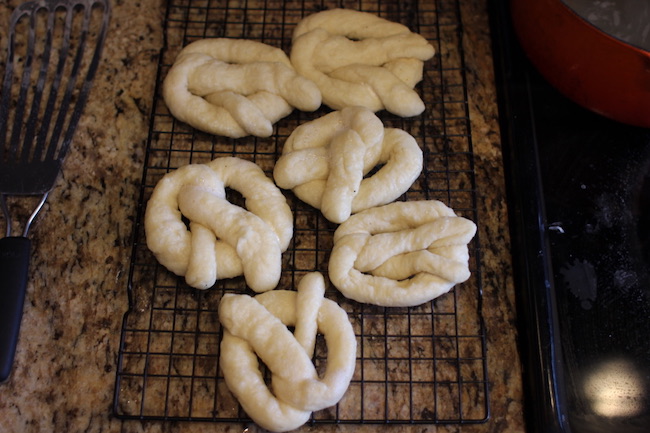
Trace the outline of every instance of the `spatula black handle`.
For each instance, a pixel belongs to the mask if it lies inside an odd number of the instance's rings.
[[[18,339],[23,310],[29,264],[31,241],[25,237],[7,237],[0,239],[0,382],[6,381],[11,372]]]

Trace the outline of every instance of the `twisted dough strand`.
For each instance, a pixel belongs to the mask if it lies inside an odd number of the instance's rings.
[[[165,78],[163,85],[163,97],[172,115],[196,128],[209,133],[236,138],[252,135],[266,138],[272,134],[273,124],[290,113],[294,107],[307,111],[313,111],[321,105],[321,95],[314,83],[296,73],[287,56],[282,50],[256,41],[221,38],[196,40],[180,52]]]
[[[384,128],[380,119],[371,111],[363,107],[347,107],[342,110],[333,112],[311,122],[299,126],[288,138],[274,169],[274,179],[279,187],[292,190],[303,201],[319,209],[328,220],[338,223],[345,221],[352,214],[371,207],[386,204],[396,199],[410,187],[420,174],[423,162],[422,152],[414,138],[401,129]],[[382,166],[370,177],[364,177],[378,165]]]
[[[290,60],[297,71],[314,82],[321,91],[323,102],[335,110],[350,106],[363,106],[375,112],[384,109],[403,117],[416,116],[424,111],[424,104],[413,88],[422,78],[423,62],[434,56],[433,46],[423,37],[410,31],[407,26],[389,21],[369,13],[345,9],[333,9],[313,14],[303,19],[294,30]]]
[[[455,285],[468,279],[470,275],[468,264],[469,255],[467,245],[476,233],[476,226],[472,221],[456,216],[452,210],[439,201],[419,201],[415,202],[397,202],[363,211],[351,217],[336,230],[329,265],[329,275],[332,282],[346,297],[362,302],[385,306],[415,306],[431,300],[447,292]]]
[[[230,204],[227,200],[215,196],[208,191],[196,186],[184,186],[181,190],[178,197],[178,203],[181,213],[191,221],[199,224],[210,229],[213,234],[210,238],[217,238],[233,247],[242,264],[242,271],[249,287],[257,291],[265,291],[273,289],[280,279],[282,251],[276,234],[271,230],[267,223],[258,216],[238,206]],[[265,269],[264,273],[258,270]],[[214,250],[207,249],[210,253]]]
[[[208,164],[189,164],[167,174],[158,182],[147,205],[145,216],[145,228],[147,244],[160,263],[179,276],[185,276],[186,282],[193,287],[203,289],[211,287],[217,279],[231,278],[243,274],[249,286],[256,291],[272,290],[279,281],[281,270],[281,254],[289,245],[293,231],[293,219],[291,211],[282,193],[255,163],[232,157],[217,158]],[[239,191],[246,200],[246,209],[233,205],[226,200],[225,187]],[[190,220],[189,231],[182,219],[183,215]]]
[[[306,275],[299,283],[298,292],[276,290],[252,297],[245,295],[224,295],[219,306],[219,318],[224,328],[220,360],[226,383],[246,412],[258,425],[272,431],[285,431],[295,429],[307,421],[312,411],[323,409],[337,403],[346,391],[355,368],[356,352],[356,339],[346,312],[334,302],[324,298],[324,278],[319,272]],[[317,330],[324,334],[327,345],[327,368],[320,378],[311,360],[314,342]],[[271,373],[272,391],[266,385],[257,361],[259,356]],[[296,325],[296,334],[291,334],[287,327]]]

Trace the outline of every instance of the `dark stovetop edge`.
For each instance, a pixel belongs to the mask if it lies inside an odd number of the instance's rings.
[[[566,414],[564,385],[558,320],[553,278],[550,260],[548,239],[546,235],[547,225],[541,177],[529,83],[531,67],[523,55],[514,35],[510,22],[509,5],[507,0],[488,0],[490,18],[502,143],[503,148],[512,243],[513,265],[517,299],[519,341],[524,374],[525,411],[527,431],[551,433],[569,431]]]

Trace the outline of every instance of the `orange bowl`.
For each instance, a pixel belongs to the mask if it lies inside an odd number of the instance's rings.
[[[601,30],[577,14],[560,0],[511,0],[510,4],[514,28],[524,51],[545,79],[567,97],[586,108],[623,123],[650,128],[650,52],[624,42]]]

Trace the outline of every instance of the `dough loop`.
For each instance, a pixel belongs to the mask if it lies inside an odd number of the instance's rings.
[[[336,110],[349,106],[363,106],[375,112],[383,109],[403,117],[417,116],[424,111],[425,105],[413,87],[422,79],[423,62],[433,57],[435,51],[432,45],[422,36],[412,32],[404,25],[386,20],[370,13],[347,9],[332,9],[308,16],[299,22],[293,34],[293,43],[290,55],[291,63],[300,74],[316,83],[322,94],[323,103]]]
[[[274,169],[274,180],[279,187],[292,190],[303,201],[319,209],[328,220],[337,223],[345,221],[352,214],[368,208],[392,202],[409,189],[422,170],[423,159],[422,152],[415,139],[403,130],[384,127],[380,119],[371,111],[362,107],[347,107],[340,111],[335,111],[313,121],[301,125],[295,129],[284,144],[283,152]],[[371,176],[363,178],[380,164],[378,171]]]
[[[423,201],[397,202],[364,211],[351,217],[336,230],[329,265],[329,276],[333,284],[347,297],[360,302],[384,306],[415,306],[431,300],[447,292],[456,284],[467,280],[470,276],[468,244],[476,233],[476,225],[470,220],[456,216],[453,210],[438,201]]]
[[[255,296],[226,294],[219,305],[219,318],[224,328],[220,351],[220,363],[227,386],[236,397],[248,415],[260,426],[270,431],[288,431],[303,425],[309,418],[312,412],[335,405],[343,396],[348,387],[355,369],[356,355],[356,337],[346,312],[336,303],[323,297],[325,291],[324,278],[320,273],[314,272],[304,276],[300,282],[297,291],[276,290]],[[326,369],[320,378],[312,361],[316,334],[319,330],[324,335],[327,346]],[[258,362],[258,356],[271,373],[271,390],[267,387]],[[293,335],[287,327],[296,327]]]
[[[208,289],[219,279],[232,278],[243,274],[249,287],[259,292],[276,288],[281,272],[281,253],[287,249],[293,234],[293,224],[292,213],[283,194],[254,162],[232,157],[223,157],[206,164],[190,164],[166,174],[157,184],[147,205],[145,216],[145,229],[147,244],[160,263],[179,276],[184,276],[190,286],[200,289]],[[247,210],[226,200],[226,188],[230,188],[242,194],[246,201]],[[189,219],[189,231],[181,217]]]
[[[212,134],[238,138],[250,135],[265,137],[272,135],[274,123],[291,113],[294,107],[307,111],[315,111],[321,104],[320,91],[313,82],[297,74],[293,68],[287,55],[280,49],[256,41],[224,38],[198,40],[188,45],[180,52],[165,78],[162,91],[164,99],[172,115],[198,129]]]

